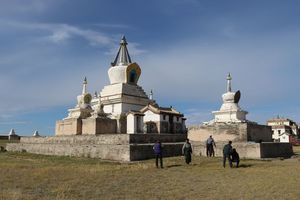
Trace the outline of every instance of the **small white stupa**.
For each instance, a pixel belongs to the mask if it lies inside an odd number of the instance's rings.
[[[18,140],[19,138],[20,137],[16,134],[14,129],[11,129],[8,135],[8,139],[11,140]]]
[[[232,123],[241,122],[246,122],[246,114],[248,114],[248,112],[241,109],[238,104],[241,95],[240,91],[234,92],[232,92],[231,86],[231,82],[232,78],[230,72],[227,77],[227,92],[222,95],[223,103],[219,111],[215,111],[211,112],[213,113],[215,117],[213,121],[214,122]]]
[[[15,136],[16,134],[14,129],[11,129],[8,135],[11,136]]]
[[[37,130],[36,130],[33,135],[33,137],[40,137],[40,136]]]
[[[91,116],[91,114],[93,111],[91,106],[91,102],[92,98],[91,94],[87,92],[87,79],[85,76],[83,83],[83,85],[82,94],[77,96],[77,105],[73,108],[68,110],[69,112],[68,117],[64,119],[73,118],[83,118],[83,119]]]

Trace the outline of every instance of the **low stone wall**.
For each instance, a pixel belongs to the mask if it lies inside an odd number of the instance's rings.
[[[121,161],[128,161],[148,159],[154,157],[153,150],[152,148],[156,140],[160,140],[162,142],[164,149],[164,157],[181,155],[181,150],[183,143],[186,138],[186,134],[106,134],[100,135],[88,135],[66,136],[42,137],[22,137],[20,143],[14,144],[8,144],[6,148],[9,151],[13,151],[20,152],[25,151],[31,153],[49,155],[75,156],[82,157],[87,157]]]
[[[109,144],[111,145],[103,144],[99,145],[95,144],[66,144],[52,143],[54,144],[48,143],[20,143],[18,144],[8,144],[6,147],[8,151],[21,152],[25,151],[26,152],[38,154],[49,155],[69,156],[84,157],[98,158],[102,159],[122,161],[130,161],[129,150],[129,145],[115,145]]]
[[[0,140],[8,140],[8,135],[0,135]]]
[[[261,157],[264,158],[284,157],[290,157],[292,154],[293,156],[293,148],[291,143],[280,143],[270,142],[268,143],[261,143]]]
[[[209,136],[212,135],[216,142],[221,141],[229,141],[227,140],[236,141],[246,141],[247,137],[246,136],[247,127],[246,127],[245,123],[237,123],[233,124],[217,123],[219,124],[207,125],[202,125],[198,127],[189,128],[188,131],[188,137],[190,140],[197,141],[206,141]]]
[[[206,141],[209,136],[212,135],[216,142],[227,142],[230,140],[234,142],[244,142],[248,141],[259,142],[272,142],[272,132],[271,127],[265,125],[261,125],[252,123],[233,123],[229,124],[223,123],[216,123],[211,125],[201,125],[197,127],[193,127],[189,128],[188,133],[188,139],[195,141]]]
[[[260,159],[261,158],[260,153],[260,144],[258,143],[233,143],[232,146],[236,149],[239,154],[240,158]],[[205,143],[203,143],[191,141],[194,150],[193,153],[194,155],[205,156],[206,156],[206,147]],[[218,142],[216,146],[216,148],[214,148],[216,157],[222,157],[223,155],[223,148],[226,143],[227,145],[227,142]]]
[[[60,120],[56,121],[55,135],[59,136],[60,135],[78,135],[82,134],[82,121],[81,119],[73,118],[67,118],[69,119]]]
[[[272,142],[272,129],[270,126],[257,124],[248,123],[247,126],[247,141],[262,142]]]
[[[125,134],[102,134],[100,135],[86,135],[60,136],[40,137],[22,137],[20,141],[20,143],[39,144],[72,144],[76,145],[85,144],[128,144],[129,142],[129,136]]]
[[[232,144],[233,148],[235,148],[239,154],[240,158],[256,159],[267,158],[286,157],[290,157],[293,155],[293,151],[292,146],[290,143],[271,143],[273,142],[268,143],[240,142],[236,142]],[[193,146],[193,154],[196,155],[202,156],[206,156],[206,147],[205,143],[201,142],[199,142],[191,141],[191,142]],[[215,152],[215,156],[218,157],[222,157],[223,155],[223,148],[226,143],[227,145],[227,142],[220,142],[216,144]]]
[[[128,134],[129,136],[130,143],[154,143],[158,140],[163,143],[181,142],[184,142],[186,139],[187,138],[187,134]]]
[[[132,161],[139,160],[143,160],[153,158],[155,158],[155,156],[153,152],[153,145],[155,144],[151,143],[153,144],[142,144],[130,145],[130,160]],[[177,143],[162,143],[163,147],[163,157],[169,157],[182,155],[182,147],[184,143],[185,142],[179,142]]]
[[[96,118],[92,118],[82,119],[82,134],[94,135],[101,134],[110,134],[115,133],[118,131],[116,130],[117,124],[117,120],[115,120],[108,118],[102,117],[98,117]]]

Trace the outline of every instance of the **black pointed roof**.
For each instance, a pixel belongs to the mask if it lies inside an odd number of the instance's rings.
[[[114,62],[111,63],[112,66],[123,65],[127,65],[131,63],[132,63],[131,60],[127,47],[127,43],[128,44],[126,40],[125,36],[123,36],[120,42],[120,46],[118,52],[114,61]]]

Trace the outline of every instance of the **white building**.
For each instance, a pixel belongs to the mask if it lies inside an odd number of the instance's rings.
[[[278,115],[277,118],[274,118],[267,121],[267,125],[272,127],[272,133],[273,131],[272,138],[273,140],[279,142],[291,142],[292,137],[296,137],[299,136],[299,127],[296,122],[293,121],[287,118],[280,118]]]
[[[231,87],[231,81],[232,79],[230,73],[229,73],[227,77],[227,92],[222,95],[223,103],[219,111],[215,111],[211,112],[213,113],[215,117],[213,121],[212,122],[234,123],[237,122],[246,122],[246,114],[248,114],[248,112],[243,110],[239,107],[238,103],[240,99],[240,91],[234,92],[232,92]]]
[[[160,107],[156,104],[152,103],[153,104],[148,104],[147,106],[140,110],[140,112],[144,114],[143,121],[144,119],[145,132],[150,133],[182,133],[186,132],[185,120],[184,115],[176,110],[172,107]]]

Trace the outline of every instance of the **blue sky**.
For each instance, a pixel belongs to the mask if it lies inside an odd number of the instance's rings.
[[[189,124],[197,124],[212,119],[211,111],[219,109],[222,101],[220,96],[226,91],[226,73],[231,72],[233,79],[233,90],[241,90],[242,96],[240,106],[249,112],[248,119],[264,124],[267,119],[280,115],[300,122],[299,90],[300,58],[300,27],[299,14],[300,2],[295,0],[279,1],[254,1],[163,0],[144,1],[140,0],[26,0],[1,0],[0,5],[0,89],[1,93],[0,116],[0,133],[7,133],[13,127],[19,135],[31,135],[36,129],[43,135],[54,135],[55,121],[67,117],[67,109],[76,105],[76,97],[81,91],[81,84],[85,75],[88,79],[88,90],[92,93],[99,91],[108,83],[107,71],[115,56],[121,36],[125,34],[129,43],[128,49],[133,60],[141,66],[142,74],[139,83],[147,93],[153,88],[155,100],[162,106],[173,106],[186,115]]]

